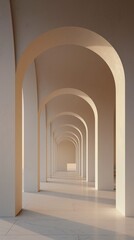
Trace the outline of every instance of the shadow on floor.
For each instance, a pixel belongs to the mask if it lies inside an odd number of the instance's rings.
[[[57,192],[45,190],[39,190],[41,191],[36,194],[42,194],[50,196],[65,198],[79,200],[83,201],[87,201],[97,203],[105,204],[115,206],[115,199],[105,198],[104,198],[97,196],[88,196],[78,195],[67,193]]]
[[[75,182],[71,182],[70,184],[70,180],[67,179],[64,183],[64,180],[60,179],[62,180],[60,181],[56,179],[52,180],[54,179],[49,179],[48,178],[47,183],[59,184],[68,185],[69,184],[78,186],[79,185],[89,185],[90,186],[90,183],[88,183],[82,180],[80,182],[79,180],[75,180]],[[91,186],[94,186],[94,182],[92,185],[91,183]],[[44,183],[46,182],[41,182]]]
[[[15,218],[16,221],[8,233],[8,234],[4,239],[8,240],[12,239],[16,240],[23,240],[21,239],[30,240],[134,240],[134,237],[133,237],[115,232],[110,230],[100,228],[95,226],[72,221],[57,217],[43,214],[32,211],[27,210],[23,210],[20,214],[20,215]]]

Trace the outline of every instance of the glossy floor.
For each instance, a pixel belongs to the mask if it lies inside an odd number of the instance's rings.
[[[107,191],[95,191],[92,183],[88,184],[80,179],[75,173],[59,173],[53,179],[49,179],[49,183],[41,183],[41,191],[38,193],[23,193],[23,210],[19,216],[14,218],[0,218],[0,240],[98,240],[134,240],[134,218],[124,218],[115,208],[115,192]]]

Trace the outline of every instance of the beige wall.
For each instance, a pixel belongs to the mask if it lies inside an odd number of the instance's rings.
[[[62,142],[58,144],[57,162],[57,171],[67,171],[67,163],[75,163],[75,148],[74,144],[69,141],[64,140],[63,142],[62,140]]]
[[[57,126],[54,130],[53,128],[54,136],[54,138],[57,139],[61,137],[65,137],[63,136],[67,133],[75,134],[73,135],[78,137],[76,138],[79,140],[80,146],[79,145],[80,149],[80,159],[76,158],[78,159],[75,159],[75,161],[77,165],[77,169],[79,169],[80,161],[79,163],[79,159],[82,163],[83,161],[83,147],[84,149],[83,142],[83,136],[80,130],[78,129],[77,128],[77,127],[70,124],[71,125],[67,124],[63,124],[65,125],[60,125],[59,128],[57,124]],[[84,175],[84,170],[82,173],[83,178],[84,177],[87,177],[85,176]]]
[[[43,110],[40,116],[40,180],[42,181],[46,181],[47,179],[47,115],[46,117],[47,113],[45,108],[44,111]]]
[[[23,82],[23,88],[24,108],[24,191],[34,192],[38,191],[38,105],[37,86],[36,77],[35,66],[36,65],[32,64],[29,69],[27,73]]]

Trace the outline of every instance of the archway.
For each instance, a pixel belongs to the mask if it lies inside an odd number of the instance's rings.
[[[85,152],[85,156],[84,156],[87,162],[88,162],[88,128],[86,123],[83,118],[79,115],[73,112],[62,112],[54,116],[54,118],[52,118],[50,123],[49,125],[53,123],[58,119],[61,119],[65,117],[67,118],[71,118],[71,123],[72,125],[72,120],[73,118],[76,125],[76,120],[82,128],[85,134],[84,141],[85,147],[84,145]],[[47,179],[47,175],[45,169],[46,169],[47,161],[47,157],[46,152],[48,152],[46,148],[43,146],[46,146],[46,135],[44,140],[44,133],[42,137],[42,132],[44,131],[41,131],[40,138],[40,145],[44,147],[42,149],[41,147],[40,156],[40,165],[41,177],[41,181],[46,181]],[[43,127],[44,129],[44,123],[43,118],[44,120],[44,115],[42,114],[44,111],[41,114],[40,125],[42,130]],[[81,172],[80,174],[83,175],[83,163],[82,165]]]
[[[22,100],[21,93],[22,95],[22,82],[26,71],[28,67],[39,54],[48,49],[58,46],[62,45],[71,44],[82,46],[95,52],[106,62],[110,69],[114,77],[116,88],[116,149],[117,171],[117,183],[116,181],[117,189],[116,200],[117,208],[123,213],[125,213],[125,191],[124,187],[125,177],[125,118],[125,80],[123,67],[120,59],[114,48],[103,38],[99,35],[86,29],[74,27],[66,27],[53,30],[41,36],[32,43],[25,51],[20,60],[18,64],[16,75],[16,183],[17,181],[16,188],[16,214],[20,211],[21,207],[21,170],[21,153],[22,143],[21,130],[22,120],[21,116]]]
[[[98,180],[99,182],[98,175],[98,114],[96,106],[92,99],[86,94],[82,91],[78,89],[68,88],[62,88],[64,89],[59,89],[53,92],[47,96],[43,99],[40,105],[39,112],[39,121],[40,119],[40,115],[45,107],[45,105],[55,98],[60,97],[58,96],[71,95],[76,96],[81,99],[89,105],[91,110],[91,113],[95,122],[95,129],[93,128],[91,129],[90,127],[90,136],[89,134],[89,130],[87,126],[87,123],[84,121],[86,128],[87,135],[86,136],[86,160],[85,164],[86,166],[85,175],[84,172],[85,167],[84,166],[82,172],[82,176],[86,175],[87,182],[89,179],[89,169],[91,169],[90,174],[92,171],[92,163],[90,164],[91,168],[88,167],[90,162],[89,157],[94,163],[94,159],[95,157],[96,167],[95,176],[96,174],[95,180],[95,184],[96,190],[98,187]],[[91,151],[89,156],[88,151],[89,145],[93,146],[93,150],[95,148],[95,155],[93,151],[92,150],[92,154]],[[93,136],[95,133],[95,144],[94,142],[94,138],[92,141],[92,137],[88,137],[91,136],[91,131]],[[58,114],[59,117],[61,115],[59,114]],[[77,115],[78,118],[78,114],[75,115],[75,116]],[[49,149],[48,152],[50,152]],[[52,121],[54,120],[53,118]],[[57,114],[56,116],[57,118]],[[90,125],[89,123],[88,125]],[[61,114],[62,116],[62,113]],[[91,147],[90,148],[91,150]]]
[[[64,171],[68,171],[68,164],[73,163],[75,163],[75,165],[78,172],[79,166],[80,168],[79,164],[81,156],[81,142],[79,138],[80,137],[75,134],[77,133],[72,133],[72,131],[66,131],[66,130],[62,132],[56,132],[54,136],[56,144],[57,144],[57,148],[59,151],[57,151],[57,154],[55,159],[56,164],[55,164],[56,166],[58,162],[58,168],[55,169],[57,170],[59,169],[61,160],[64,159]],[[63,153],[62,154],[58,154],[60,153],[59,152]],[[61,151],[60,150],[64,149]],[[62,164],[61,165],[62,167]]]
[[[88,134],[89,132],[88,127],[84,119],[79,115],[73,112],[63,112],[61,113],[60,113],[56,115],[55,116],[52,120],[52,122],[54,122],[58,119],[60,120],[61,118],[66,117],[66,118],[69,117],[67,118],[71,117],[72,119],[72,116],[75,120],[75,124],[76,126],[76,122],[77,120],[80,124],[81,122],[82,128],[83,126],[83,131],[80,131],[83,132],[84,130],[85,135],[84,133],[85,136],[83,136],[83,145],[84,149],[83,154],[84,152],[83,159],[81,159],[81,169],[80,175],[83,176],[83,162],[82,160],[86,159],[85,160],[87,164],[88,162]],[[71,120],[71,124],[72,126],[72,122]],[[88,182],[88,179],[87,180]],[[93,182],[93,179],[92,180]]]
[[[61,168],[61,163],[64,163],[64,165],[62,164],[64,167],[65,168],[61,171],[69,172],[73,170],[75,173],[76,171],[77,160],[76,157],[77,153],[76,144],[75,144],[69,139],[65,137],[65,138],[58,140],[57,145],[57,153],[55,157],[56,161],[57,159],[55,166],[56,164],[56,168],[55,173],[58,171],[59,171],[59,165]],[[73,166],[74,168],[70,167]]]
[[[61,125],[56,125],[56,128],[53,128],[53,135],[54,133],[53,137],[57,139],[56,135],[57,133],[62,135],[61,136],[61,137],[58,138],[58,140],[64,137],[65,140],[65,138],[64,133],[66,129],[72,130],[73,133],[77,134],[78,138],[79,136],[80,150],[80,159],[76,158],[76,168],[80,174],[81,170],[80,172],[81,169],[79,168],[82,166],[84,158],[85,155],[83,154],[85,149],[84,148],[83,142],[84,143],[83,139],[83,135],[81,131],[80,131],[78,127],[77,127],[72,124],[63,124]],[[53,152],[52,148],[51,151],[52,152]],[[62,129],[62,133],[61,131]],[[69,151],[68,152],[69,154]]]

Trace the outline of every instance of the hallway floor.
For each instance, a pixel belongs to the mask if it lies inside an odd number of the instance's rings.
[[[59,173],[53,179],[49,179],[49,183],[41,183],[41,191],[38,193],[23,193],[23,210],[19,216],[14,218],[0,218],[0,240],[134,240],[134,218],[124,218],[115,208],[115,192],[107,191],[95,191],[92,183],[88,184],[80,179],[75,173]]]

